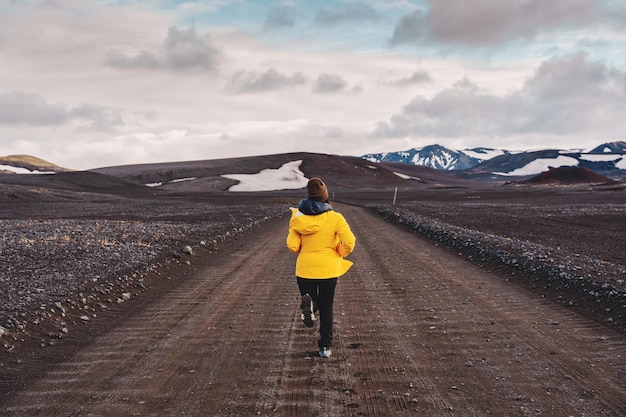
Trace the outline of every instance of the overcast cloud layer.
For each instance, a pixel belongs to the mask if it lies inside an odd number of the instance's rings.
[[[407,149],[436,143],[457,149],[481,146],[512,149],[561,148],[590,148],[604,142],[626,139],[626,2],[615,0],[390,0],[294,1],[206,0],[171,1],[77,0],[0,0],[0,155],[30,154],[70,168],[84,169],[123,164],[208,159],[300,151],[353,155]]]

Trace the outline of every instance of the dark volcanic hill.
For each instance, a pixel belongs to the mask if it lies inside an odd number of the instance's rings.
[[[406,164],[376,163],[357,157],[310,153],[286,153],[272,155],[222,159],[132,165],[98,168],[92,171],[123,179],[141,185],[158,183],[162,185],[157,188],[162,190],[184,192],[195,192],[226,191],[238,182],[221,176],[231,174],[255,174],[267,169],[278,169],[285,164],[294,161],[302,161],[299,168],[306,178],[317,176],[323,178],[329,187],[343,190],[380,189],[396,187],[407,188],[421,188],[453,186],[470,186],[473,182],[459,179],[447,173],[428,168]]]
[[[62,172],[55,174],[26,174],[0,175],[0,184],[9,184],[21,186],[40,188],[47,188],[80,192],[131,193],[145,192],[150,190],[145,187],[124,179],[89,171],[73,171],[71,172]]]
[[[519,182],[522,184],[533,184],[537,185],[546,184],[564,184],[568,185],[575,184],[615,184],[618,182],[601,175],[587,168],[569,167],[560,167],[551,169],[525,181]]]

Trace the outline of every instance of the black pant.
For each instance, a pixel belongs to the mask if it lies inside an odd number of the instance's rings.
[[[297,281],[301,296],[309,294],[318,310],[320,327],[320,339],[318,343],[319,348],[328,347],[332,347],[333,329],[333,306],[335,290],[337,282],[337,278],[325,279],[309,279],[297,277]]]

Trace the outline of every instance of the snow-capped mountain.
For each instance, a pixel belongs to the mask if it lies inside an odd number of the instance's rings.
[[[547,150],[525,152],[497,157],[483,162],[470,169],[468,173],[490,172],[500,176],[509,176],[516,177],[534,175],[547,171],[552,168],[571,167],[585,168],[604,175],[623,177],[623,173],[616,172],[622,170],[626,170],[626,153],[586,153],[578,151]]]
[[[363,158],[372,162],[399,162],[430,167],[441,170],[464,170],[469,169],[479,164],[484,161],[500,155],[509,154],[509,151],[486,148],[477,148],[461,150],[452,150],[439,145],[431,145],[420,148],[414,148],[404,151],[363,155]]]
[[[595,148],[587,153],[594,154],[601,154],[607,153],[622,154],[626,154],[626,141],[617,141],[603,144]]]
[[[564,150],[552,149],[533,151],[520,151],[516,152],[486,148],[479,148],[459,150],[451,150],[439,145],[434,145],[396,152],[363,155],[364,159],[374,162],[401,162],[410,164],[426,166],[440,170],[452,171],[460,176],[471,177],[495,178],[500,177],[521,177],[535,175],[553,168],[564,167],[576,167],[590,169],[601,174],[619,178],[626,178],[626,142],[619,141],[603,144],[587,152],[580,150]]]

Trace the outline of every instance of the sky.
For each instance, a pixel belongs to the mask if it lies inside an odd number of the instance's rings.
[[[626,2],[620,0],[351,0],[328,1],[172,0],[0,0],[0,155],[29,154],[68,168],[83,169],[129,164],[214,159],[292,152],[312,152],[357,156],[438,144],[454,149],[485,147],[511,150],[557,148],[587,150],[606,142],[626,139]]]

